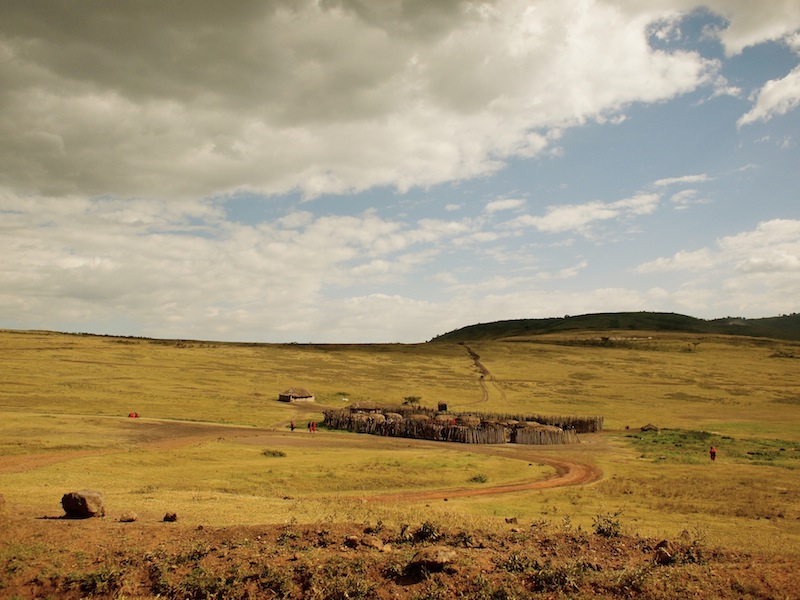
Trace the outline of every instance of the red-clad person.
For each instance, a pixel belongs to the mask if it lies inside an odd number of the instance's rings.
[[[711,445],[709,453],[711,461],[715,461],[717,451],[715,447]]]

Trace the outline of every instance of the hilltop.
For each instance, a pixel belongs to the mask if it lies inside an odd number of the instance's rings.
[[[753,319],[730,317],[707,320],[674,313],[644,312],[615,312],[537,319],[526,319],[506,320],[467,326],[435,337],[431,341],[455,342],[485,340],[498,340],[534,336],[550,333],[573,331],[613,331],[674,332],[698,334],[734,335],[791,340],[800,340],[800,313],[767,318]]]

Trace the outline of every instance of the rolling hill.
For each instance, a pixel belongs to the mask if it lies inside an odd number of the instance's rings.
[[[459,342],[463,341],[492,340],[526,337],[549,333],[573,331],[607,331],[612,330],[734,335],[792,340],[800,340],[800,313],[769,318],[751,319],[730,317],[708,320],[672,313],[646,312],[618,312],[589,314],[556,318],[507,320],[467,326],[435,337],[431,341]]]

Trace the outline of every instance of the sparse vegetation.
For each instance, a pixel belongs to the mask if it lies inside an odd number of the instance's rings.
[[[296,536],[282,537],[287,529],[277,526],[257,526],[230,531],[213,531],[187,528],[159,539],[159,550],[117,562],[126,543],[107,528],[98,531],[97,543],[107,550],[93,559],[93,568],[79,573],[55,571],[37,581],[38,596],[111,598],[118,597],[229,598],[337,599],[342,598],[446,598],[495,599],[570,597],[682,597],[691,589],[695,597],[740,598],[744,590],[759,597],[772,597],[796,590],[782,578],[781,563],[761,563],[757,578],[746,578],[753,557],[732,552],[709,551],[700,541],[663,540],[677,559],[668,566],[660,566],[651,560],[657,539],[626,535],[588,540],[570,528],[534,527],[522,547],[513,530],[474,528],[474,553],[470,559],[455,532],[425,521],[413,529],[419,533],[393,552],[347,546],[344,542],[360,535],[355,525],[331,525],[327,531],[336,543],[323,547],[317,546],[314,527],[297,527]],[[432,544],[463,554],[451,568],[438,571],[411,571],[407,568],[413,555]],[[397,530],[384,529],[384,539],[400,538]],[[56,548],[65,532],[57,529],[55,540],[47,542]],[[702,580],[708,576],[708,594],[702,596]],[[686,552],[691,545],[694,556],[705,555],[697,561]]]
[[[614,538],[618,537],[622,534],[620,519],[621,512],[615,512],[613,513],[607,513],[595,516],[593,520],[593,525],[594,531],[597,535],[608,538]]]
[[[286,452],[281,450],[269,449],[265,449],[261,451],[263,456],[272,457],[286,457]]]
[[[764,339],[628,330],[625,318],[619,317],[613,330],[536,334],[536,340],[469,342],[485,371],[476,371],[473,357],[459,344],[343,346],[211,344],[20,332],[0,333],[4,378],[0,391],[0,480],[6,511],[0,510],[0,567],[3,597],[116,598],[152,597],[215,598],[474,598],[585,597],[699,598],[790,597],[800,595],[792,566],[800,555],[800,441],[796,360],[775,360],[798,352],[795,344]],[[333,432],[289,433],[287,422],[320,421],[324,403],[340,407],[345,396],[354,404],[398,406],[409,389],[447,405],[450,411],[519,414],[603,414],[607,432],[581,435],[581,445],[557,449],[458,446]],[[107,518],[77,522],[60,521],[60,494],[87,487],[103,489],[109,509]],[[416,551],[440,545],[456,552],[452,568],[415,575],[406,568]],[[589,487],[526,488],[577,467],[603,471],[603,478]],[[296,406],[271,400],[276,393],[293,385],[306,385],[317,394],[318,404]],[[655,548],[668,540],[669,563],[655,564]],[[160,517],[174,509],[181,519],[165,526]],[[122,510],[138,513],[136,522],[119,523]],[[707,454],[711,444],[719,451],[713,464]],[[658,431],[639,431],[646,422],[658,425]],[[582,342],[595,337],[610,346]],[[125,418],[134,409],[142,418]]]
[[[704,431],[663,429],[657,432],[651,431],[629,434],[628,437],[643,457],[652,460],[692,464],[707,463],[709,459],[709,447],[714,446],[721,457],[724,456],[727,462],[768,465],[793,469],[800,469],[800,442],[777,439],[737,438],[727,435],[714,434]]]

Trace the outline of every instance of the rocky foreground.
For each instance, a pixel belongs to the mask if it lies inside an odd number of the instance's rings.
[[[180,520],[99,518],[77,519],[34,517],[7,510],[0,513],[0,596],[7,598],[141,598],[234,599],[257,598],[315,599],[492,599],[582,597],[605,598],[800,598],[800,587],[792,557],[761,556],[713,549],[688,531],[672,540],[650,539],[624,533],[616,514],[599,516],[590,530],[572,526],[569,521],[503,522],[493,531],[450,530],[429,522],[391,527],[381,524],[296,524],[217,528],[185,524]]]

